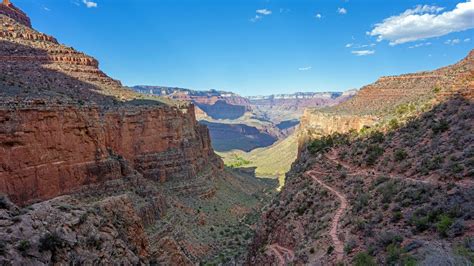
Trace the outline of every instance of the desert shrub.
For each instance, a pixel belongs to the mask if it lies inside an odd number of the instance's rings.
[[[394,265],[400,260],[402,252],[402,250],[399,246],[398,244],[393,243],[387,246],[387,252],[386,263],[389,265]]]
[[[334,133],[334,134],[321,137],[321,138],[311,141],[308,147],[308,150],[313,154],[319,153],[320,152],[324,152],[336,145],[341,145],[348,144],[349,142],[349,136],[346,134]]]
[[[381,143],[383,142],[385,138],[384,139],[384,134],[382,132],[378,131],[374,131],[373,134],[372,132],[369,138],[372,143]]]
[[[454,173],[459,173],[463,171],[464,169],[464,168],[461,164],[457,163],[452,163],[449,167],[450,171]]]
[[[366,164],[369,165],[374,165],[378,158],[383,154],[384,150],[378,145],[369,145],[366,149],[365,154],[366,152]]]
[[[381,184],[386,182],[390,180],[390,178],[385,176],[380,176],[378,177],[373,181],[372,186],[374,188]]]
[[[434,134],[438,134],[444,132],[449,129],[449,125],[448,121],[444,119],[440,119],[440,120],[435,122],[431,125],[431,129]]]
[[[439,93],[441,91],[441,87],[437,86],[435,87],[434,87],[432,91],[435,93]]]
[[[473,237],[469,237],[464,239],[463,243],[460,243],[454,246],[454,250],[455,254],[459,255],[468,259],[471,261],[474,261],[474,249],[472,248],[474,245],[474,239]]]
[[[397,119],[395,118],[391,119],[388,123],[389,129],[394,130],[399,128],[399,123]]]
[[[356,198],[354,206],[354,210],[358,212],[359,211],[363,209],[368,205],[369,199],[369,194],[365,193],[361,193],[363,194],[358,195],[358,197]]]
[[[375,259],[366,252],[359,252],[354,258],[353,262],[354,266],[376,266]]]
[[[393,222],[397,222],[401,220],[402,219],[402,215],[401,211],[397,211],[393,212],[393,214],[391,220]]]
[[[396,149],[394,153],[394,157],[395,161],[399,161],[398,162],[402,161],[407,158],[408,154],[407,153],[404,149],[400,148],[401,149]]]
[[[427,169],[430,170],[435,170],[440,168],[443,161],[443,159],[442,157],[437,155],[438,156],[434,156],[431,160],[427,158],[424,158],[422,161],[422,167]]]
[[[20,250],[20,253],[24,254],[30,249],[31,245],[29,241],[27,240],[21,240],[17,246],[18,247],[16,247],[19,252]]]
[[[436,224],[436,228],[438,232],[441,236],[446,236],[448,230],[453,223],[453,221],[448,215],[442,214],[444,215],[440,215],[439,220]]]
[[[56,233],[46,233],[46,234],[42,236],[39,240],[40,245],[39,246],[40,251],[55,251],[60,248],[64,246],[64,240]]]
[[[392,244],[398,244],[402,242],[404,238],[395,232],[391,231],[384,231],[380,233],[378,239],[378,243],[384,248]]]
[[[399,192],[400,188],[398,184],[395,180],[389,180],[391,181],[387,182],[381,186],[377,189],[378,193],[382,195],[382,199],[381,202],[384,203],[391,203],[393,199],[394,196]]]

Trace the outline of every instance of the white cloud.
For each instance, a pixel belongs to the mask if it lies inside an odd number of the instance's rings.
[[[375,43],[365,44],[362,45],[362,44],[349,43],[344,46],[347,48],[353,48],[358,49],[362,48],[375,47],[376,45]]]
[[[255,17],[251,18],[250,21],[252,22],[256,22],[262,19],[263,19],[264,16],[268,16],[268,15],[272,14],[272,11],[267,9],[260,9],[256,10],[256,14]]]
[[[272,14],[272,11],[267,9],[260,9],[255,11],[257,12],[255,13],[263,15],[268,15]]]
[[[44,10],[48,12],[52,10],[47,7],[43,7],[43,11]]]
[[[464,38],[464,42],[470,42],[472,40],[470,38],[466,38],[465,40]]]
[[[399,15],[390,17],[385,19],[380,23],[376,24],[372,31],[367,33],[371,36],[376,36],[378,41],[386,40],[390,42],[390,46],[429,38],[442,36],[454,32],[463,31],[469,29],[474,28],[474,0],[467,0],[469,1],[457,4],[455,9],[441,13],[445,9],[440,7],[424,5],[425,6],[418,6],[413,9],[409,9]]]
[[[344,15],[347,14],[347,10],[344,8],[338,8],[337,12],[340,14]]]
[[[259,15],[255,15],[255,17],[251,18],[250,21],[253,22],[257,22],[257,21],[262,19],[263,17]]]
[[[86,6],[88,8],[95,8],[99,5],[97,3],[89,0],[83,0],[83,2]]]
[[[307,71],[312,69],[312,66],[305,66],[307,67],[301,67],[297,69],[300,71]]]
[[[316,13],[318,14],[315,14],[315,18],[320,19],[322,18],[322,15],[320,13]]]
[[[445,44],[450,45],[455,45],[460,43],[462,41],[459,39],[450,39],[446,41],[445,40]]]
[[[357,56],[365,56],[374,54],[376,52],[373,50],[353,50],[355,51],[351,51],[351,53]]]
[[[429,42],[424,42],[426,43],[418,43],[414,45],[407,47],[411,49],[420,47],[425,46],[429,46],[433,43]]]

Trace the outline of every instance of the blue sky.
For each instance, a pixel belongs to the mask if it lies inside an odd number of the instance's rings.
[[[257,95],[303,91],[341,91],[362,86],[375,81],[380,76],[428,70],[453,63],[464,57],[474,46],[474,9],[472,0],[455,1],[447,0],[414,1],[400,0],[236,0],[12,0],[15,4],[28,13],[35,28],[42,32],[53,35],[61,42],[93,56],[99,59],[101,68],[112,77],[121,80],[126,86],[139,84],[173,86],[197,89],[210,89],[229,90],[245,95]]]

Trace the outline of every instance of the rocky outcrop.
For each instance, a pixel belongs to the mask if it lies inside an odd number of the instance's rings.
[[[304,144],[311,140],[319,137],[336,133],[346,133],[352,130],[359,131],[364,128],[373,126],[377,121],[377,117],[366,115],[358,115],[342,114],[338,115],[319,112],[316,110],[306,109],[301,119],[300,125],[296,133],[298,135],[299,151],[303,148]]]
[[[15,21],[28,27],[31,27],[31,23],[29,17],[23,12],[19,9],[12,5],[10,1],[8,0],[3,0],[3,1],[0,5],[0,15],[4,15],[9,17],[15,20]]]
[[[146,177],[163,182],[173,178],[192,178],[210,161],[220,164],[214,157],[207,129],[197,124],[194,115],[192,106],[182,110],[175,108],[121,108],[101,112],[96,108],[78,108],[74,106],[60,106],[62,107],[0,109],[0,122],[2,126],[0,132],[0,181],[0,190],[8,194],[16,203],[26,203],[36,200],[43,200],[70,192],[83,185],[125,176],[118,158],[123,158]]]
[[[456,64],[438,69],[433,71],[402,75],[398,76],[382,77],[375,83],[365,86],[351,99],[333,107],[320,109],[308,108],[303,115],[298,133],[300,150],[308,140],[335,133],[346,133],[351,130],[358,131],[365,127],[369,128],[387,118],[396,118],[397,108],[409,104],[421,106],[426,103],[436,101],[440,102],[458,93],[462,94],[467,98],[473,98],[473,87],[472,76],[474,72],[474,54],[472,50],[468,56]]]
[[[344,113],[360,115],[378,115],[392,111],[400,105],[412,102],[422,102],[436,97],[442,100],[459,92],[472,95],[472,88],[474,84],[471,78],[474,72],[474,51],[471,51],[467,57],[455,64],[435,70],[397,76],[382,77],[374,83],[363,87],[354,98],[326,111],[333,113]]]
[[[2,207],[0,211],[1,220],[0,231],[0,237],[2,241],[2,254],[0,258],[0,263],[7,264],[12,262],[22,265],[68,264],[68,262],[75,264],[137,264],[148,260],[149,255],[149,244],[140,218],[136,212],[130,198],[125,195],[114,197],[110,197],[99,202],[94,206],[87,206],[79,204],[77,200],[68,196],[60,197],[53,200],[32,205],[26,210],[21,210],[12,204],[8,204],[5,198],[1,197]]]
[[[0,12],[0,112],[0,191],[7,194],[14,202],[22,205],[72,192],[85,185],[125,177],[128,173],[123,166],[124,162],[148,178],[162,182],[172,179],[189,179],[195,176],[205,167],[210,164],[218,168],[223,164],[215,155],[211,147],[208,130],[196,122],[193,105],[175,103],[154,97],[147,98],[121,86],[120,82],[112,79],[98,69],[98,62],[93,58],[68,47],[61,45],[53,38],[35,31],[16,17]],[[4,3],[1,10],[17,10],[13,5]]]

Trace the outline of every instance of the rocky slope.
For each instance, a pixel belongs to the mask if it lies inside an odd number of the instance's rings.
[[[470,265],[474,257],[474,211],[472,204],[474,192],[472,128],[474,60],[474,50],[469,55],[457,64],[431,72],[384,79],[366,87],[354,98],[338,106],[321,111],[313,111],[302,125],[306,142],[301,147],[298,159],[287,176],[285,186],[280,194],[268,208],[262,217],[247,260],[248,264],[292,263],[297,264],[328,264],[345,263],[357,265]],[[374,118],[366,123],[359,122],[368,117]],[[436,75],[437,82],[432,81],[432,75]]]
[[[222,161],[215,155],[211,146],[208,129],[197,123],[193,104],[139,94],[122,86],[120,82],[109,77],[99,69],[97,60],[60,43],[55,38],[32,29],[27,16],[7,1],[0,6],[0,193],[5,194],[0,197],[0,264],[147,264],[152,263],[189,265],[205,261],[233,259],[238,253],[244,251],[241,245],[251,237],[253,231],[248,228],[255,221],[244,219],[257,213],[268,197],[266,190],[272,185],[247,177],[224,171]],[[240,239],[238,243],[231,243],[231,237]]]

